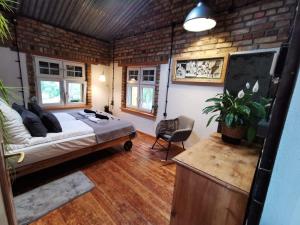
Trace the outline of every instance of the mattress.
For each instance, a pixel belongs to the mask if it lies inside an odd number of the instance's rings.
[[[81,121],[77,120],[72,116],[66,113],[54,113],[60,123],[62,127],[63,132],[59,133],[48,133],[46,137],[34,137],[30,139],[29,144],[23,145],[10,145],[10,149],[14,152],[25,152],[25,158],[23,162],[16,165],[16,168],[61,155],[84,148],[90,146],[95,145],[96,143],[95,135],[93,129],[89,126]]]

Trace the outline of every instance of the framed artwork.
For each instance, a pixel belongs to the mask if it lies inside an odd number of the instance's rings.
[[[223,54],[222,56],[218,56],[199,58],[175,58],[173,64],[173,74],[172,79],[173,83],[189,83],[193,84],[202,83],[218,83],[220,84],[224,82],[225,75],[226,71],[228,56]]]

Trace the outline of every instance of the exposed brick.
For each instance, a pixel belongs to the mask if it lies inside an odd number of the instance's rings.
[[[183,57],[210,55],[218,54],[222,52],[250,49],[256,49],[267,44],[277,43],[287,39],[289,24],[294,16],[293,10],[296,4],[294,0],[278,0],[274,1],[268,0],[251,1],[245,6],[245,1],[235,1],[235,6],[241,7],[230,11],[226,10],[231,6],[231,0],[216,0],[219,2],[212,1],[211,5],[216,7],[216,12],[222,12],[216,15],[217,25],[213,30],[197,33],[187,32],[180,25],[175,28],[175,34],[174,55]],[[170,24],[170,14],[168,6],[168,0],[154,1],[149,4],[146,12],[139,16],[128,26],[128,30],[120,35],[116,48],[116,59],[123,64],[136,62],[140,61],[145,62],[159,62],[156,60],[164,60],[168,59],[169,49],[164,47],[170,46],[170,28],[163,29],[159,31],[153,31],[146,34],[138,34],[146,29],[153,29]],[[173,2],[173,21],[179,21],[184,19],[186,15],[195,5],[193,0],[188,0],[184,1],[186,7],[182,7],[182,0],[177,0]],[[123,38],[137,32],[138,36],[127,38]]]
[[[253,7],[252,7],[240,10],[240,15],[244,15],[253,13],[259,11],[260,7],[259,6],[255,6]]]
[[[264,49],[265,48],[276,48],[281,46],[282,42],[273,42],[275,43],[270,43],[260,44],[259,47]]]
[[[289,7],[281,7],[283,8],[279,8],[277,11],[278,14],[288,12],[289,11]]]
[[[233,43],[233,46],[238,46],[251,45],[252,44],[252,40],[244,40],[242,41],[238,41]]]
[[[283,1],[272,1],[274,2],[267,3],[262,5],[262,10],[264,10],[268,9],[275,8],[279,7],[283,5]]]
[[[259,31],[273,28],[274,27],[274,23],[272,22],[268,22],[270,23],[266,23],[254,26],[251,28],[251,31]]]
[[[254,42],[255,43],[259,44],[263,43],[267,43],[276,41],[277,40],[277,36],[270,36],[268,37],[264,37],[255,39]]]
[[[247,15],[243,17],[243,21],[247,21],[253,18],[253,15],[251,14],[249,15]]]
[[[247,26],[253,26],[264,23],[267,21],[267,17],[262,17],[264,18],[261,18],[249,21],[244,24]]]
[[[290,13],[286,13],[284,14],[283,14],[272,16],[269,18],[269,21],[276,21],[287,20],[291,18],[292,16],[292,14]]]
[[[235,30],[231,32],[231,35],[235,35],[244,34],[249,32],[249,28],[245,28],[243,29]]]
[[[255,19],[264,17],[265,13],[265,11],[261,11],[256,13],[255,12],[254,17]]]

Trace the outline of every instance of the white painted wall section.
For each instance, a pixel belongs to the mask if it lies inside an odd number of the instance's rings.
[[[11,89],[11,101],[14,102],[22,103],[22,95],[20,91],[21,89],[21,80],[18,78],[20,77],[19,66],[18,61],[17,63],[18,57],[17,52],[13,51],[8,48],[0,47],[0,53],[1,57],[0,64],[0,78],[4,83],[7,87],[16,87],[13,89]],[[27,77],[26,55],[25,53],[20,53],[22,75],[25,94],[25,101],[27,105],[29,95],[28,76]]]
[[[194,131],[187,143],[187,147],[195,143],[201,139],[207,137],[212,133],[217,131],[217,123],[207,128],[206,126],[209,116],[202,114],[202,109],[207,105],[204,101],[208,98],[213,97],[218,93],[223,93],[223,86],[194,85],[190,85],[172,84],[171,81],[169,90],[168,109],[167,107],[168,118],[174,118],[180,115],[184,115],[189,117],[195,119],[195,124]],[[114,113],[120,117],[128,120],[135,124],[136,129],[154,136],[157,123],[163,118],[164,107],[165,103],[166,90],[168,75],[168,65],[164,63],[161,67],[158,106],[158,112],[157,119],[155,120],[148,119],[127,113],[121,112],[120,107],[121,107],[122,67],[114,66],[116,67],[115,74],[115,102]]]

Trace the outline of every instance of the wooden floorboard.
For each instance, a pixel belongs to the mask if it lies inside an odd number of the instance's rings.
[[[143,134],[139,134],[134,140],[134,145],[131,152],[125,152],[121,150],[121,146],[113,148],[108,151],[95,153],[90,155],[19,179],[14,182],[13,188],[14,194],[19,194],[73,172],[80,170],[84,172],[95,184],[95,188],[90,192],[73,200],[65,205],[32,223],[32,225],[122,225],[165,225],[169,224],[171,206],[175,177],[175,164],[165,165],[159,160],[165,157],[165,151],[152,151],[150,148],[154,141],[152,137]],[[174,145],[171,157],[179,153],[180,149]]]

